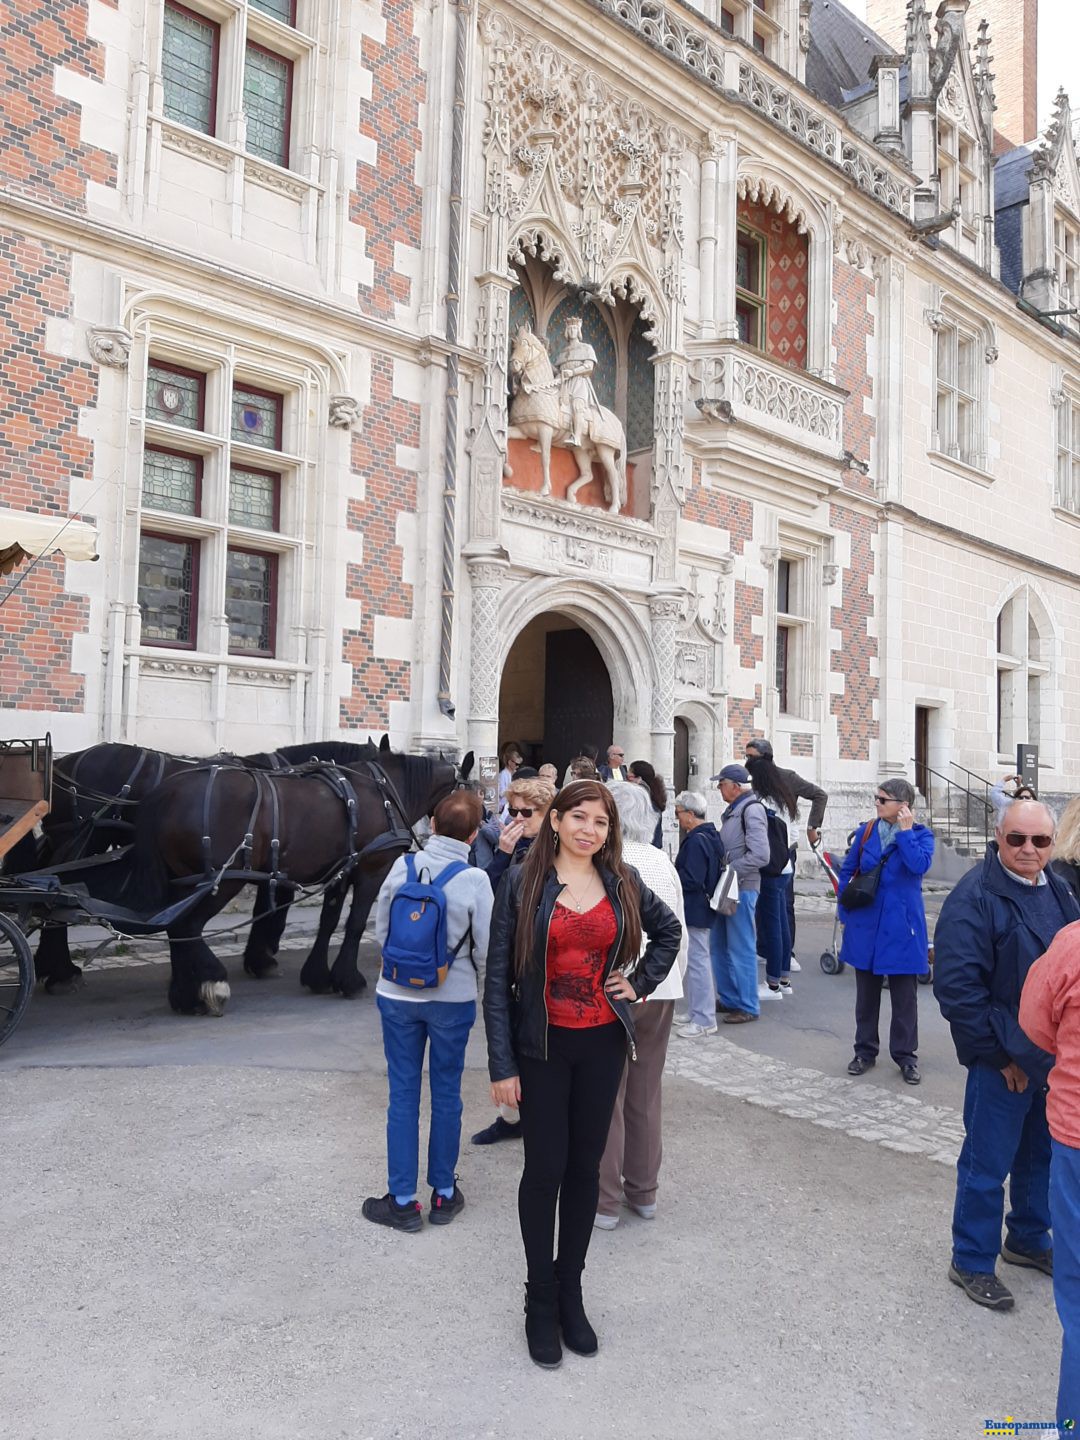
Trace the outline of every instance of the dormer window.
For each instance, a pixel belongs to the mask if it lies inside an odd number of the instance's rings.
[[[1080,272],[1080,227],[1068,220],[1059,213],[1054,220],[1054,267],[1058,283],[1061,308],[1077,305],[1080,295],[1078,288],[1078,276]]]
[[[938,165],[940,180],[940,200],[942,209],[948,209],[958,200],[960,205],[961,223],[966,230],[974,228],[977,209],[976,151],[973,141],[948,120],[940,119],[938,123]]]

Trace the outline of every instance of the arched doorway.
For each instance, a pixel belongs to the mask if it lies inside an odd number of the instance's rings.
[[[675,792],[678,793],[689,788],[690,772],[690,726],[684,717],[676,716],[674,720],[674,752],[673,775]]]
[[[547,762],[555,764],[561,778],[571,758],[587,747],[596,747],[602,761],[614,734],[614,708],[611,680],[602,656],[591,636],[571,619],[556,612],[546,612],[532,619],[518,634],[509,651],[501,676],[499,706],[499,743],[514,739],[523,747],[526,763],[536,765]]]

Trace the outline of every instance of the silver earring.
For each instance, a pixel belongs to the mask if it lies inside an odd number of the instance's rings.
[[[556,855],[559,851],[560,839],[558,832],[554,832],[554,849]]]

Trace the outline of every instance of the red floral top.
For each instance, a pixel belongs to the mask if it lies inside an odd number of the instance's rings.
[[[607,896],[582,915],[556,902],[548,933],[546,998],[550,1025],[572,1028],[587,1028],[616,1022],[618,1018],[604,994],[603,981],[607,957],[617,933],[616,915]]]

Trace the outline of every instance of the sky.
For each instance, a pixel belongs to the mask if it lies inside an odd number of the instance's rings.
[[[1071,99],[1074,116],[1080,112],[1080,0],[1039,0],[1038,49],[1038,122],[1040,131],[1047,125],[1058,88],[1064,87]],[[844,0],[849,9],[865,20],[866,0]]]

